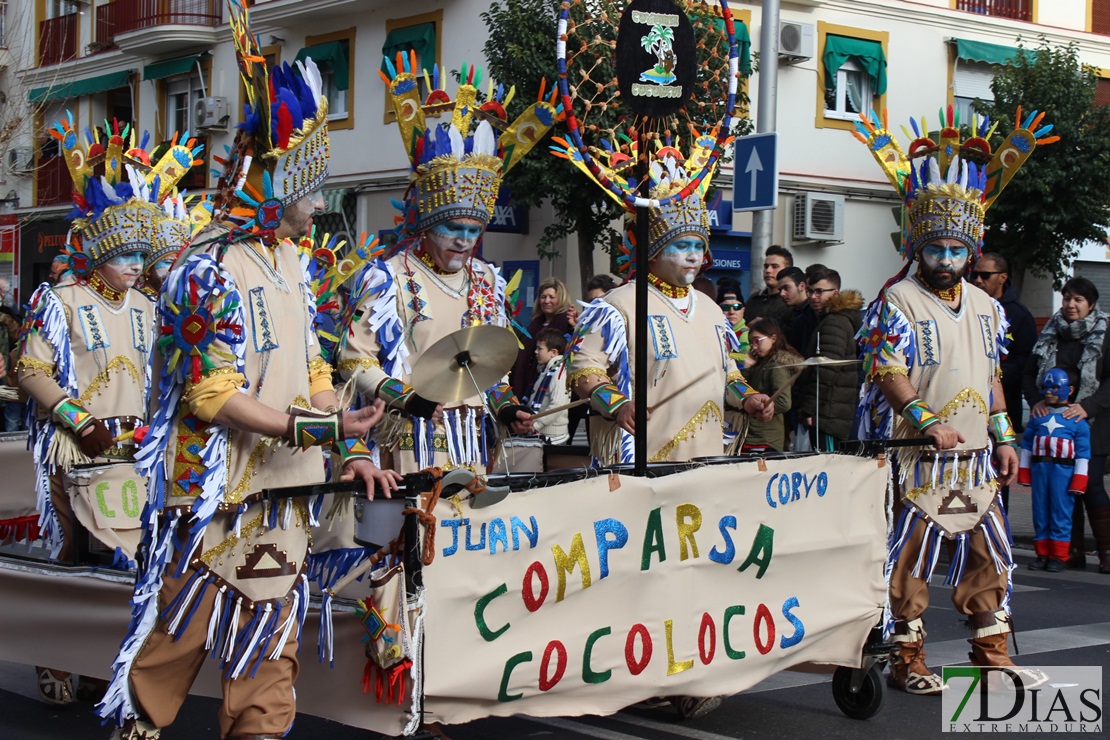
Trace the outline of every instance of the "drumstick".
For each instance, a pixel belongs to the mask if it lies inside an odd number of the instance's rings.
[[[773,403],[778,396],[791,387],[796,380],[800,377],[805,368],[798,368],[786,382],[769,397],[769,402]]]
[[[589,398],[586,398],[555,407],[550,408],[541,412],[534,414],[531,418],[534,420],[588,403],[590,399]]]
[[[690,385],[693,385],[709,375],[713,372],[713,368],[711,367],[695,378],[687,383],[685,387],[677,389],[669,395],[658,401],[653,405],[648,407],[649,413],[653,413],[658,408],[686,391]]]

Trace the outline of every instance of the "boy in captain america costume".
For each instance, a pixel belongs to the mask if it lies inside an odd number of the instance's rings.
[[[1081,495],[1086,490],[1088,465],[1091,453],[1089,425],[1085,419],[1067,418],[1060,412],[1067,407],[1075,385],[1066,369],[1055,367],[1044,373],[1039,387],[1049,411],[1048,415],[1030,419],[1022,440],[1018,482],[1032,487],[1032,508],[1034,527],[1034,544],[1037,557],[1028,567],[1033,570],[1060,572],[1066,569],[1071,535],[1074,495]]]

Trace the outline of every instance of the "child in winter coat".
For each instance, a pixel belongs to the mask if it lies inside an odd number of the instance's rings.
[[[567,345],[566,337],[556,329],[544,329],[536,333],[536,342],[535,353],[537,361],[538,375],[529,398],[529,405],[532,413],[537,414],[552,408],[567,404],[570,400],[563,355]],[[536,432],[547,437],[549,444],[563,444],[568,441],[569,411],[565,410],[539,419],[534,422]]]

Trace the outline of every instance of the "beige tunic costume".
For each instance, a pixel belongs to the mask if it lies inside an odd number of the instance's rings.
[[[443,274],[426,263],[408,249],[387,260],[369,264],[358,277],[351,297],[356,307],[349,330],[341,338],[338,367],[344,377],[354,382],[363,399],[383,398],[388,405],[399,396],[397,380],[407,385],[413,368],[423,353],[437,341],[462,328],[482,324],[508,327],[509,321],[505,311],[505,283],[497,269],[477,258],[457,273]],[[441,424],[395,410],[375,429],[375,439],[382,449],[392,454],[392,468],[405,475],[433,465],[448,469],[462,466],[483,474],[489,461],[482,397],[477,392],[463,401],[446,406]],[[504,382],[485,391],[495,411],[512,396]]]
[[[314,394],[331,389],[330,368],[320,359],[310,319],[313,304],[294,245],[284,240],[268,248],[254,238],[229,244],[226,228],[214,225],[203,232],[170,273],[160,303],[166,340],[159,346],[160,399],[139,464],[151,474],[152,499],[159,510],[151,513],[150,561],[136,586],[136,604],[144,593],[154,610],[139,610],[116,663],[116,677],[104,704],[137,708],[158,727],[172,722],[208,652],[221,660],[225,698],[235,715],[221,713],[221,734],[284,733],[295,712],[290,680],[297,672],[296,650],[309,595],[306,573],[310,524],[319,505],[289,499],[273,506],[258,500],[262,488],[317,483],[325,476],[321,449],[300,450],[211,420],[234,393],[247,393],[271,408],[307,407]]]
[[[70,281],[53,288],[44,284],[35,292],[25,326],[24,341],[17,367],[20,384],[34,402],[34,421],[31,433],[35,456],[40,528],[53,556],[68,561],[76,555],[73,548],[74,514],[100,541],[127,556],[120,563],[132,558],[140,537],[138,515],[145,500],[141,495],[127,502],[126,515],[120,502],[100,501],[100,512],[96,500],[79,496],[72,502],[64,487],[64,475],[76,462],[77,439],[67,426],[53,410],[66,398],[75,401],[87,412],[103,422],[116,437],[145,423],[150,382],[150,355],[153,337],[153,306],[136,290],[125,291],[121,300],[113,301],[87,284]],[[124,442],[106,451],[96,462],[122,462],[126,464],[134,459],[132,442]],[[113,526],[98,526],[93,513],[105,515],[100,520]]]
[[[722,399],[726,399],[726,384],[741,377],[729,355],[735,348],[735,333],[728,327],[720,310],[694,289],[683,299],[671,299],[650,284],[648,290],[649,337],[647,393],[651,417],[648,422],[648,453],[650,462],[683,461],[705,456],[720,456],[723,444]],[[569,350],[569,384],[572,388],[583,377],[597,376],[615,384],[624,395],[633,399],[634,324],[628,319],[635,315],[635,285],[632,281],[595,300],[579,317],[576,333]],[[591,422],[591,452],[598,464],[634,463],[634,438],[611,422],[597,416],[597,423]],[[739,398],[729,398],[730,405],[739,405]]]
[[[864,331],[871,333],[868,381],[864,391],[864,424],[860,437],[883,436],[884,424],[893,438],[914,438],[922,435],[903,418],[894,416],[874,381],[889,373],[903,374],[942,422],[958,430],[966,440],[941,453],[928,448],[900,448],[894,452],[899,466],[899,510],[892,547],[891,609],[894,620],[910,621],[922,615],[928,603],[928,585],[944,540],[954,549],[946,580],[954,585],[953,601],[963,614],[990,612],[1006,607],[1009,569],[1012,562],[1006,523],[994,502],[997,486],[988,428],[993,386],[1003,352],[1007,326],[999,305],[983,292],[964,282],[958,309],[951,309],[912,276],[888,288],[883,303],[869,310]]]

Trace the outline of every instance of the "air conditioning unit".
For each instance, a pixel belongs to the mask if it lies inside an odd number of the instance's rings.
[[[779,32],[779,58],[783,63],[792,64],[811,59],[815,56],[816,50],[815,28],[813,24],[788,21],[781,21]]]
[[[32,147],[14,147],[8,151],[8,167],[9,171],[15,174],[24,174],[30,172],[34,166],[34,155]]]
[[[193,116],[193,127],[198,130],[214,131],[212,130],[227,131],[229,118],[227,99],[223,97],[205,97],[198,99],[194,107]]]
[[[795,202],[793,238],[799,241],[843,242],[844,206],[844,195],[813,192],[804,192],[797,195]]]

